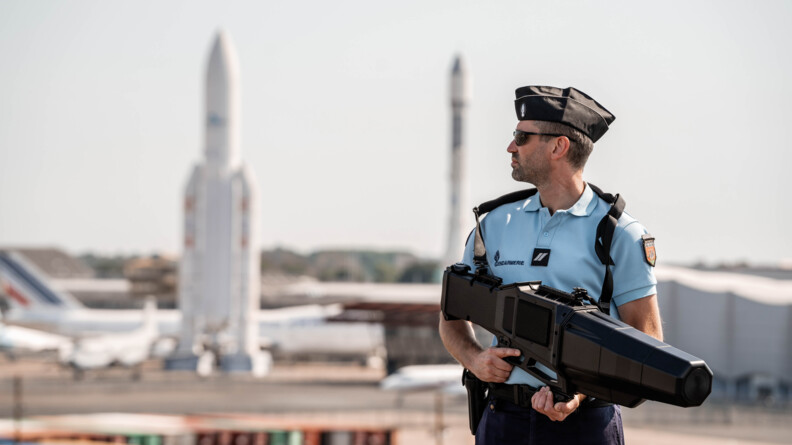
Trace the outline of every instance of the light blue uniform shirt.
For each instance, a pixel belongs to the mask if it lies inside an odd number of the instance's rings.
[[[610,208],[610,204],[599,198],[587,184],[582,195],[570,209],[557,211],[551,216],[549,210],[542,206],[538,193],[527,200],[503,205],[490,212],[481,221],[483,237],[491,273],[503,279],[504,284],[529,281],[540,281],[545,285],[569,292],[575,287],[586,288],[590,297],[599,300],[606,270],[595,252],[595,237],[598,224]],[[610,315],[618,319],[618,306],[656,293],[656,281],[652,267],[646,262],[641,236],[647,233],[645,228],[625,212],[618,221],[611,246],[613,288]],[[513,384],[528,384],[535,387],[544,386],[541,382],[520,368],[515,367],[506,383]],[[531,266],[536,248],[550,250],[547,266]],[[473,263],[474,231],[466,244],[463,262],[475,269]]]

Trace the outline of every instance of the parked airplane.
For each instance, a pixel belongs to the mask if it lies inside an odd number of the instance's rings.
[[[385,390],[404,391],[414,391],[437,390],[452,394],[463,394],[467,392],[461,381],[463,368],[458,364],[449,364],[447,365],[419,365],[407,366],[399,369],[394,373],[383,379],[380,383],[380,387]]]
[[[52,286],[48,278],[23,256],[12,251],[0,251],[0,294],[4,295],[9,306],[4,318],[8,323],[43,330],[75,339],[72,349],[60,348],[62,361],[80,369],[90,369],[115,363],[130,366],[149,357],[153,348],[163,354],[164,345],[178,335],[182,318],[178,310],[154,310],[152,302],[148,310],[114,310],[86,308],[73,296]],[[340,305],[309,305],[257,311],[261,346],[281,353],[308,355],[312,354],[337,355],[373,358],[372,363],[380,361],[384,353],[384,331],[382,326],[365,323],[327,322],[329,318],[340,314],[343,309]]]
[[[75,339],[71,348],[65,347],[60,350],[60,361],[80,370],[103,368],[116,364],[127,367],[131,367],[140,364],[151,356],[153,346],[160,337],[156,317],[156,304],[153,298],[148,298],[142,313],[141,326],[128,332],[114,332],[84,336]]]

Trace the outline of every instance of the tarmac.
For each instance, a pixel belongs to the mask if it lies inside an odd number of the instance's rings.
[[[20,409],[22,419],[86,418],[94,413],[126,413],[180,415],[225,415],[254,417],[257,422],[275,427],[330,425],[337,427],[390,429],[397,431],[396,444],[474,444],[467,426],[466,402],[463,397],[430,391],[401,393],[381,390],[378,385],[385,372],[347,363],[276,363],[271,374],[261,380],[244,375],[219,375],[203,378],[191,373],[162,371],[160,362],[150,361],[138,370],[110,369],[85,373],[76,381],[72,371],[61,367],[45,357],[28,357],[12,361],[0,357],[0,419],[11,420]],[[701,407],[685,409],[649,402],[635,409],[623,408],[626,442],[631,445],[731,444],[735,445],[792,444],[792,410],[708,403]]]

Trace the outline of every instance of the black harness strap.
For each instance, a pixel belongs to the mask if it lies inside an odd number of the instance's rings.
[[[600,261],[605,267],[605,276],[598,302],[598,306],[602,312],[609,314],[613,290],[613,277],[609,266],[615,264],[610,256],[610,251],[615,229],[626,205],[625,201],[619,194],[615,195],[603,192],[600,188],[588,182],[592,190],[602,199],[611,205],[609,211],[601,220],[597,228],[595,238],[595,251]],[[474,264],[478,271],[487,272],[489,268],[486,256],[486,248],[484,244],[480,221],[481,216],[502,205],[525,200],[537,193],[537,189],[533,188],[510,193],[482,204],[473,209],[476,220],[474,247]]]
[[[605,275],[599,300],[598,305],[601,311],[607,314],[610,314],[610,304],[613,292],[613,278],[610,266],[615,264],[611,258],[610,253],[614,232],[626,204],[625,200],[618,194],[614,196],[608,193],[605,193],[595,185],[589,184],[593,191],[602,199],[610,204],[610,208],[607,214],[603,217],[598,225],[595,238],[595,250],[602,264],[605,265]]]
[[[489,212],[502,205],[514,202],[523,201],[536,194],[538,189],[533,188],[514,192],[507,194],[493,200],[488,201],[473,208],[476,222],[474,245],[474,264],[477,270],[481,270],[488,274],[488,263],[486,257],[486,249],[483,240],[483,235],[481,231],[480,216]]]

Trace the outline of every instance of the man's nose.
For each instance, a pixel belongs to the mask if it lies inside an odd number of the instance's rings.
[[[517,152],[517,148],[516,144],[514,140],[512,140],[508,146],[507,148],[507,152],[511,153],[515,153]]]

